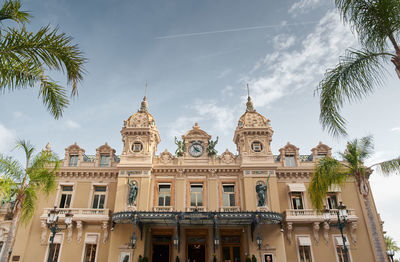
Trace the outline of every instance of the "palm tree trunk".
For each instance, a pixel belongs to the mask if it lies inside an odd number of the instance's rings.
[[[385,252],[382,247],[382,242],[380,237],[380,233],[378,227],[377,223],[376,225],[376,220],[374,216],[374,213],[372,209],[370,200],[370,196],[368,196],[364,198],[365,208],[366,206],[367,215],[372,236],[373,245],[376,252],[377,260],[379,262],[385,262],[387,261],[387,257]]]
[[[12,223],[5,243],[3,248],[4,250],[0,258],[0,262],[5,262],[9,261],[9,256],[11,256],[13,245],[14,247],[15,240],[16,230],[20,220],[21,212],[21,206],[19,202],[14,208],[13,217]]]
[[[400,79],[400,48],[397,43],[393,35],[389,35],[389,38],[396,52],[396,56],[391,58],[392,63],[395,65],[396,71],[397,74]]]

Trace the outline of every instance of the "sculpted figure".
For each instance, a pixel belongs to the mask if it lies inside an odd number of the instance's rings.
[[[218,142],[218,135],[215,141],[209,140],[208,142],[207,151],[209,156],[212,156],[217,154],[217,149],[216,151],[215,147]]]
[[[265,206],[266,202],[266,197],[268,186],[269,176],[265,184],[266,185],[262,185],[262,183],[257,184],[255,189],[258,197],[258,207]]]
[[[128,203],[129,205],[133,205],[136,199],[138,192],[138,186],[137,186],[135,181],[129,182],[129,177],[128,179],[129,195],[128,199]]]
[[[183,156],[184,150],[184,139],[183,141],[177,140],[176,136],[175,139],[175,143],[178,147],[176,151],[175,152],[176,156],[180,157]]]

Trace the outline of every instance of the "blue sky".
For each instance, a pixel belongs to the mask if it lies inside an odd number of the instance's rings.
[[[148,93],[149,109],[156,119],[162,141],[159,146],[158,153],[167,148],[170,152],[175,152],[174,137],[184,134],[196,122],[213,137],[219,136],[218,151],[222,153],[226,149],[237,152],[232,140],[237,120],[245,110],[246,84],[249,83],[256,110],[270,119],[274,132],[272,147],[274,154],[289,141],[300,148],[301,154],[309,154],[311,149],[321,141],[329,145],[337,152],[344,149],[345,140],[334,139],[322,131],[318,120],[319,110],[318,98],[313,93],[326,68],[333,67],[346,48],[357,44],[349,28],[344,27],[329,1],[313,0],[270,1],[265,0],[241,1],[216,0],[202,1],[189,0],[159,1],[122,1],[24,0],[23,5],[34,17],[28,28],[34,30],[49,24],[72,36],[88,58],[85,80],[79,86],[79,97],[74,99],[61,120],[53,120],[37,98],[37,89],[28,89],[0,95],[0,151],[9,154],[15,138],[28,139],[40,148],[50,142],[54,151],[63,157],[65,148],[76,141],[89,154],[94,154],[97,147],[107,142],[120,153],[122,148],[120,132],[124,120],[137,111],[144,94],[145,84],[148,80]],[[370,163],[399,155],[400,141],[400,126],[398,100],[400,96],[399,80],[389,74],[385,86],[361,103],[345,106],[343,113],[349,123],[349,137],[354,138],[371,134],[375,137],[376,153]],[[376,173],[371,179],[378,209],[385,223],[385,230],[400,243],[400,225],[396,224],[400,211],[394,210],[400,200],[399,177],[379,177]],[[54,78],[65,84],[62,74],[53,74]],[[388,64],[389,72],[394,70]]]

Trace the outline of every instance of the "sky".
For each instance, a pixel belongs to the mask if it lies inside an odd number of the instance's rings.
[[[11,150],[15,139],[21,138],[29,140],[40,149],[50,142],[52,149],[62,158],[66,147],[76,142],[90,154],[95,154],[95,149],[106,142],[121,153],[122,145],[120,131],[125,120],[139,109],[148,82],[147,99],[161,136],[158,153],[167,150],[175,152],[174,136],[180,137],[197,122],[208,133],[219,140],[216,149],[221,153],[227,148],[236,154],[236,147],[232,140],[237,121],[244,112],[247,93],[246,84],[250,85],[250,92],[256,110],[271,120],[274,133],[271,147],[275,155],[288,141],[300,148],[300,154],[310,154],[310,150],[321,141],[332,147],[334,153],[345,150],[345,140],[370,135],[374,135],[375,153],[367,164],[399,156],[400,143],[400,125],[398,101],[400,94],[399,83],[389,63],[384,87],[377,88],[375,93],[361,102],[345,106],[342,113],[348,121],[349,137],[337,139],[322,130],[319,120],[319,101],[314,92],[326,69],[334,66],[347,48],[359,46],[349,27],[343,25],[331,1],[317,0],[293,0],[283,1],[261,0],[202,0],[139,1],[115,0],[79,1],[72,0],[23,0],[23,7],[34,16],[27,28],[34,31],[47,24],[71,36],[88,59],[84,79],[79,86],[79,96],[73,98],[62,119],[54,120],[37,98],[38,88],[33,88],[0,94],[0,152],[21,157],[19,153]],[[384,177],[375,172],[370,179],[378,211],[385,222],[384,229],[400,244],[400,226],[396,220],[400,215],[400,209],[396,208],[400,200],[400,176]],[[66,85],[65,77],[57,72],[49,74],[61,84]]]

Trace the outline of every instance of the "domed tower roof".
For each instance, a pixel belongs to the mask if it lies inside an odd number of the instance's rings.
[[[149,128],[150,128],[154,130],[158,130],[157,129],[154,117],[148,111],[148,103],[146,100],[146,96],[142,100],[140,109],[134,114],[129,117],[125,122],[124,120],[124,127]]]
[[[269,120],[268,120],[262,115],[255,110],[252,102],[250,96],[248,96],[248,100],[246,104],[246,111],[239,119],[237,128],[239,129],[246,128],[264,128],[269,126]]]

